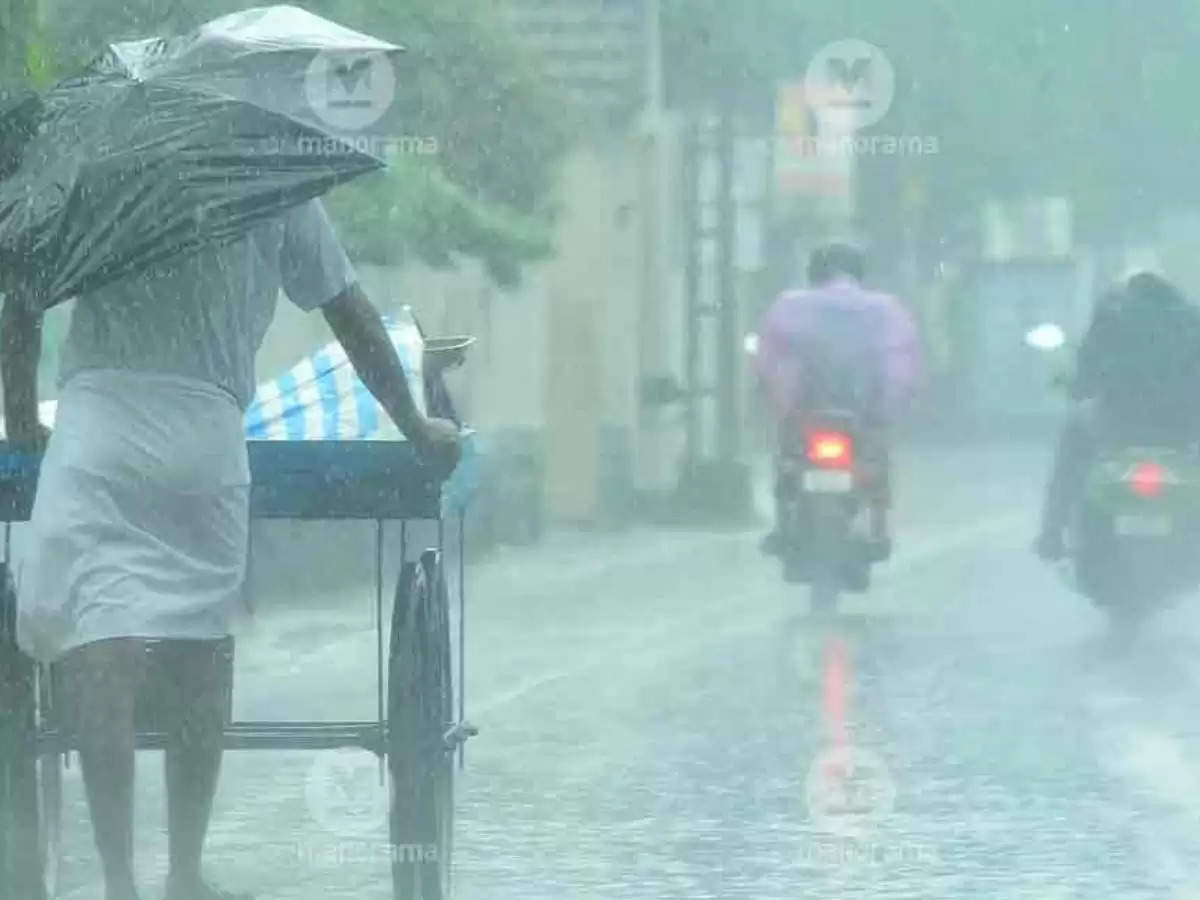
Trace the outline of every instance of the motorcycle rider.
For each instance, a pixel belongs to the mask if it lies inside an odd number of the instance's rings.
[[[807,411],[832,407],[854,413],[860,424],[859,457],[877,462],[880,475],[871,499],[873,556],[880,560],[890,555],[891,539],[887,518],[890,496],[887,474],[887,434],[912,399],[920,369],[920,350],[913,316],[894,296],[864,288],[865,258],[861,250],[847,243],[835,242],[815,249],[807,262],[808,289],[784,291],[769,309],[760,328],[755,370],[778,427],[781,444],[799,439],[792,429]],[[764,552],[778,553],[781,543],[778,515],[775,528],[763,541]],[[776,478],[777,504],[782,486],[778,472]]]
[[[1045,560],[1061,559],[1065,552],[1063,533],[1072,510],[1080,499],[1088,466],[1101,436],[1111,435],[1124,440],[1175,443],[1200,437],[1200,406],[1195,402],[1200,393],[1200,311],[1171,283],[1150,272],[1137,272],[1119,287],[1102,294],[1078,352],[1072,388],[1073,407],[1059,441],[1045,497],[1040,531],[1034,549]]]

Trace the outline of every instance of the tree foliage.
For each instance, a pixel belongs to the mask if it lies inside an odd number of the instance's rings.
[[[841,0],[837,3],[771,0],[745,5],[709,0],[666,0],[668,43],[677,80],[702,87],[710,101],[721,84],[737,79],[766,94],[779,79],[802,77],[809,60],[822,45],[837,38],[857,37],[882,47],[896,70],[896,96],[890,113],[868,132],[936,136],[937,155],[869,160],[865,169],[879,216],[894,211],[897,182],[914,177],[924,185],[929,213],[942,218],[976,208],[984,198],[1056,193],[1072,198],[1083,230],[1112,231],[1140,221],[1178,200],[1179,185],[1192,183],[1192,157],[1200,142],[1200,124],[1189,98],[1200,78],[1200,5],[1191,0],[1106,0],[1007,0],[995,3],[954,0]]]
[[[437,152],[396,158],[390,171],[345,186],[329,196],[329,206],[353,255],[364,261],[390,264],[416,257],[432,265],[449,266],[460,256],[481,259],[498,282],[511,285],[519,276],[522,265],[548,254],[556,164],[567,148],[571,126],[557,97],[547,88],[520,49],[495,4],[480,0],[312,0],[304,5],[313,12],[407,48],[406,61],[398,76],[397,98],[411,127],[409,135]],[[38,54],[37,72],[59,76],[77,71],[111,42],[154,34],[176,33],[246,5],[236,0],[41,0],[47,52]]]
[[[498,285],[511,286],[518,282],[522,264],[542,259],[552,251],[546,228],[534,217],[517,213],[513,207],[487,201],[453,181],[440,167],[419,156],[397,155],[388,169],[334,192],[327,199],[328,208],[346,234],[355,236],[354,250],[359,259],[385,263],[396,259],[398,236],[403,236],[403,250],[433,267],[451,267],[458,257],[480,259]]]
[[[333,203],[347,222],[360,222],[362,227],[347,225],[351,234],[360,236],[359,250],[380,261],[407,253],[433,265],[449,265],[456,255],[481,259],[500,284],[512,284],[522,264],[548,254],[555,166],[567,146],[570,124],[557,97],[544,84],[531,62],[522,54],[495,5],[487,0],[441,0],[397,4],[359,3],[361,19],[347,13],[340,20],[406,46],[399,96],[412,137],[436,139],[436,156],[411,155],[389,173],[345,187]],[[399,239],[391,253],[377,242],[377,230],[386,222]],[[327,0],[318,10],[334,16],[340,0]]]

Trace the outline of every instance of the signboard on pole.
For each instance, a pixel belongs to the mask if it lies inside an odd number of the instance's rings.
[[[767,181],[769,177],[770,145],[764,138],[742,138],[735,141],[734,158],[733,191],[736,206],[734,260],[735,268],[743,272],[760,272],[766,265],[763,229],[763,218]]]
[[[982,216],[984,259],[996,261],[1019,259],[1059,259],[1071,255],[1073,246],[1071,205],[1065,197],[1035,197],[1012,203],[993,201],[984,205]]]
[[[782,83],[778,88],[776,101],[775,176],[778,195],[783,202],[811,201],[822,207],[842,208],[848,206],[852,198],[853,184],[853,153],[848,151],[847,143],[838,139],[838,135],[823,133],[821,119],[815,111],[820,108],[820,98],[814,98],[811,93],[812,87],[803,80]]]

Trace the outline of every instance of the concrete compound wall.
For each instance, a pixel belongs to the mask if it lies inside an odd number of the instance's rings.
[[[541,428],[543,424],[541,394],[544,377],[544,296],[536,273],[520,289],[504,293],[491,284],[475,263],[466,263],[457,269],[440,271],[417,264],[402,267],[358,266],[359,279],[369,297],[385,314],[410,305],[429,337],[467,333],[479,338],[466,366],[449,377],[465,417],[481,429],[515,426]],[[282,301],[258,358],[259,378],[271,378],[323,343],[334,339],[320,314],[307,314]]]
[[[640,278],[637,248],[640,231],[636,164],[627,143],[615,142],[609,146],[589,149],[574,156],[563,172],[563,196],[567,199],[557,230],[558,256],[544,266],[548,298],[547,312],[546,469],[547,506],[555,517],[586,523],[607,517],[631,478],[628,468],[637,408]]]
[[[411,304],[428,335],[471,333],[479,338],[466,366],[452,375],[452,387],[466,418],[483,432],[518,434],[536,446],[542,458],[546,515],[586,525],[621,517],[635,490],[664,490],[672,481],[681,446],[678,410],[645,411],[640,402],[640,386],[643,375],[681,375],[682,284],[674,183],[656,186],[651,170],[654,153],[677,154],[673,133],[667,131],[660,149],[647,137],[623,136],[576,151],[562,170],[555,257],[529,269],[520,287],[508,292],[496,288],[473,261],[443,272],[413,263],[402,268],[358,266],[365,290],[384,313]],[[272,377],[332,337],[319,314],[305,314],[283,301],[257,360],[260,378]],[[650,194],[659,190],[657,216]]]

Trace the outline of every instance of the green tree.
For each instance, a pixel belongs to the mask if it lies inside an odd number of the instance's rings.
[[[384,263],[412,256],[434,265],[449,265],[459,255],[481,259],[498,282],[511,285],[519,274],[521,265],[549,254],[555,165],[567,148],[572,123],[562,99],[551,92],[517,44],[495,4],[485,0],[428,0],[412,3],[360,3],[356,19],[348,9],[339,20],[405,46],[398,99],[413,137],[436,141],[437,154],[407,156],[386,172],[347,186],[331,196],[331,203],[366,258]],[[319,8],[332,16],[341,3],[331,0]]]
[[[974,210],[983,199],[1029,193],[1058,193],[1072,198],[1083,230],[1102,234],[1142,221],[1177,198],[1179,186],[1190,182],[1200,128],[1188,98],[1200,75],[1200,56],[1193,51],[1200,34],[1200,5],[1188,0],[1081,2],[1077,0],[1007,0],[1003,4],[956,0],[844,0],[836,4],[770,0],[744,6],[712,0],[667,0],[668,43],[679,78],[711,100],[718,86],[735,79],[767,94],[778,79],[801,77],[816,50],[830,40],[856,36],[885,50],[896,70],[896,96],[891,112],[869,132],[936,136],[939,153],[926,157],[889,157],[864,161],[865,199],[876,222],[898,217],[896,185],[916,173],[926,186],[930,218],[944,221]]]
[[[42,41],[42,32],[39,20],[37,0],[0,0],[0,106],[31,89],[45,77],[45,71]]]
[[[567,147],[572,126],[561,102],[545,85],[518,46],[496,5],[486,0],[315,0],[306,5],[313,11],[345,25],[404,46],[408,52],[398,78],[397,96],[416,146],[434,152],[405,154],[393,160],[390,169],[333,191],[327,201],[351,253],[364,262],[397,263],[413,258],[444,267],[463,257],[480,259],[499,283],[513,284],[524,264],[549,255],[555,166]],[[230,0],[97,0],[43,0],[54,5],[51,34],[58,74],[76,69],[113,41],[154,34],[179,32],[246,5]]]

